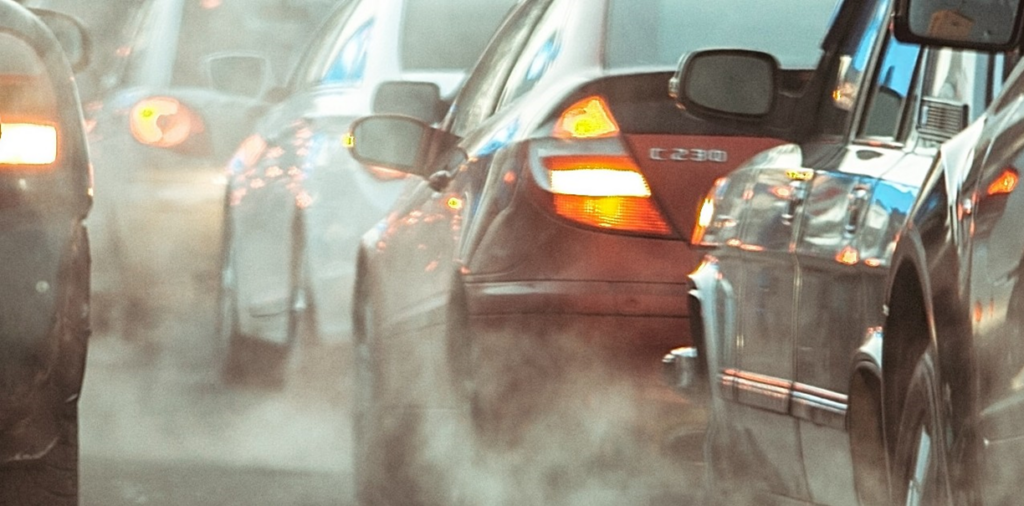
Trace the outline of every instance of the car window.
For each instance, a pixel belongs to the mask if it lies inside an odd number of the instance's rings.
[[[323,74],[322,68],[328,65],[337,41],[342,38],[342,31],[347,27],[346,23],[359,3],[355,0],[344,2],[340,8],[336,9],[320,27],[312,38],[310,44],[299,59],[291,73],[288,86],[293,89],[318,83]]]
[[[605,66],[611,69],[640,66],[675,66],[682,54],[700,49],[725,47],[761,50],[774,55],[785,68],[815,68],[821,55],[820,46],[840,2],[833,0],[788,0],[784,2],[752,2],[745,0],[611,0],[605,42]]]
[[[851,27],[840,43],[835,66],[831,71],[833,76],[831,85],[827,89],[832,90],[826,104],[823,104],[818,115],[820,132],[827,135],[841,135],[847,132],[866,72],[866,68],[872,56],[880,31],[886,29],[889,10],[889,0],[865,0],[865,7],[859,10],[859,17],[852,21]]]
[[[561,33],[571,4],[571,0],[563,0],[555,3],[547,12],[524,49],[523,55],[512,70],[501,101],[502,105],[509,103],[530,90],[537,84],[559,54],[561,46]]]
[[[515,0],[406,0],[403,21],[401,47],[401,65],[404,70],[467,70],[476,62],[487,43],[510,8],[515,4]]]
[[[292,17],[280,15],[279,2],[275,0],[260,0],[208,2],[192,0],[182,2],[179,25],[173,33],[161,34],[161,44],[167,39],[177,37],[177,49],[174,58],[173,74],[170,82],[171,86],[208,86],[205,60],[216,53],[230,52],[258,53],[269,61],[272,76],[284,76],[298,51],[305,46],[312,22],[302,16]],[[168,12],[160,15],[168,18]]]
[[[522,52],[524,45],[553,0],[538,0],[524,3],[505,23],[485,51],[456,98],[445,122],[449,130],[459,136],[463,136],[493,114],[512,67]]]
[[[980,116],[986,108],[988,101],[997,91],[1001,82],[1001,69],[998,64],[1003,60],[1003,55],[995,55],[966,51],[944,49],[931,51],[926,60],[923,96],[954,101],[968,106],[968,122],[972,121]]]
[[[358,3],[350,13],[346,10],[337,20],[343,23],[332,36],[325,39],[325,45],[320,49],[318,58],[305,70],[306,74],[304,80],[307,85],[334,84],[357,86],[364,77],[369,46],[377,10],[377,2],[364,0]]]
[[[900,42],[891,35],[887,41],[883,56],[876,72],[870,104],[866,112],[860,135],[862,137],[878,138],[892,140],[898,139],[903,121],[909,109],[911,92],[915,71],[921,50],[919,45]]]

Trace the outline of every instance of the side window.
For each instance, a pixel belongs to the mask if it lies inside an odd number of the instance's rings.
[[[872,86],[872,94],[858,136],[879,139],[898,140],[909,108],[911,92],[918,60],[921,51],[920,46],[900,42],[890,35],[888,40]]]
[[[500,102],[499,108],[511,102],[531,90],[536,85],[559,54],[561,46],[561,32],[570,4],[570,0],[563,0],[557,2],[548,12],[538,26],[523,52],[523,56],[511,71],[506,87]]]
[[[989,100],[998,88],[994,88],[1002,80],[993,72],[997,72],[995,55],[965,51],[944,50],[931,50],[926,60],[923,96],[950,101],[968,106],[968,122],[973,121],[986,109]]]
[[[553,0],[541,0],[533,3],[521,4],[505,23],[492,40],[456,98],[445,121],[448,130],[456,135],[463,136],[493,114],[512,67],[516,64],[524,46],[550,4]]]
[[[335,55],[322,80],[323,84],[332,84],[358,86],[361,82],[364,76],[367,60],[368,47],[374,24],[373,19],[367,21],[362,25],[348,38]]]
[[[38,170],[52,165],[58,158],[59,126],[56,95],[45,66],[32,46],[22,39],[10,33],[0,32],[0,117],[2,132],[0,136],[0,173],[6,170]]]
[[[372,1],[360,1],[354,8],[350,15],[343,15],[344,23],[340,30],[335,31],[332,36],[323,41],[324,45],[302,79],[308,84],[314,85],[322,83],[350,85],[354,86],[360,83],[365,74],[368,48],[372,33],[377,5]]]
[[[886,29],[889,10],[889,0],[866,0],[859,11],[858,17],[853,20],[848,31],[840,43],[834,65],[832,86],[828,87],[829,93],[819,115],[819,130],[825,135],[841,135],[847,132],[858,100],[865,75],[881,31]]]

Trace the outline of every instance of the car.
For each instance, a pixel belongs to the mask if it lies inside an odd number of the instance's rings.
[[[100,79],[100,89],[90,92],[94,99],[84,105],[95,175],[96,205],[88,220],[96,248],[95,283],[95,323],[100,331],[144,343],[153,329],[178,315],[194,315],[198,307],[211,307],[216,295],[220,229],[225,182],[224,167],[255,121],[275,99],[275,93],[309,35],[320,23],[319,13],[308,17],[291,14],[279,0],[240,2],[204,2],[188,0],[148,0],[126,4],[113,31],[120,34],[116,52]]]
[[[88,35],[76,19],[50,11],[31,11],[9,0],[0,0],[0,137],[0,284],[4,293],[0,305],[0,504],[78,505],[77,405],[82,386],[89,335],[90,259],[88,233],[83,223],[91,204],[89,153],[82,124],[82,110],[74,84],[74,72],[88,64]]]
[[[362,0],[345,3],[334,10],[305,51],[282,93],[288,97],[273,106],[257,123],[228,165],[224,207],[219,315],[221,342],[226,349],[224,377],[228,382],[282,386],[300,343],[325,345],[305,354],[322,358],[344,352],[351,344],[351,298],[353,293],[356,252],[360,235],[381,219],[402,190],[407,174],[356,164],[342,142],[353,120],[376,111],[402,112],[434,123],[446,110],[439,105],[454,94],[514,0]],[[424,95],[435,99],[430,109],[420,109],[413,98]],[[449,46],[458,39],[458,51]]]
[[[757,152],[784,143],[785,121],[775,125],[699,120],[668,94],[683,53],[704,54],[708,69],[732,61],[734,53],[708,48],[761,48],[775,55],[743,61],[763,73],[777,57],[782,63],[779,85],[787,94],[800,95],[821,55],[820,45],[839,2],[815,0],[772,4],[677,2],[527,0],[508,16],[453,102],[445,119],[437,127],[403,115],[372,115],[355,122],[348,142],[357,161],[414,175],[388,214],[361,237],[352,317],[355,327],[355,474],[361,503],[422,504],[480,491],[455,471],[472,461],[475,450],[504,456],[510,481],[520,493],[572,495],[586,482],[600,483],[635,502],[639,494],[665,493],[681,501],[698,487],[662,470],[694,463],[685,450],[703,437],[702,405],[675,397],[661,382],[655,362],[668,348],[689,343],[686,276],[701,258],[688,241],[700,201],[714,181]],[[770,108],[773,85],[753,92],[755,107]],[[559,456],[545,457],[553,447],[572,458],[563,475]],[[646,492],[640,480],[621,483],[619,477],[643,475],[652,484]],[[556,500],[513,496],[521,504]],[[721,83],[738,83],[735,72]]]
[[[888,504],[890,418],[899,414],[901,406],[891,403],[889,343],[882,344],[886,274],[895,261],[894,249],[942,142],[953,137],[983,113],[991,97],[999,91],[1008,61],[1003,53],[923,49],[920,45],[896,40],[890,30],[894,1],[846,2],[825,45],[820,71],[801,99],[807,106],[786,119],[805,125],[785,144],[760,153],[717,182],[708,194],[694,227],[693,244],[704,252],[701,264],[690,275],[690,310],[695,321],[694,344],[664,357],[669,383],[709,394],[709,423],[706,444],[709,502],[760,504],[784,499],[802,504]],[[695,88],[682,98],[713,114],[737,116],[713,102],[716,96]]]
[[[887,314],[881,329],[885,411],[884,428],[889,439],[894,502],[901,504],[1012,504],[1020,501],[1022,464],[1021,372],[1024,367],[1024,347],[1021,340],[1024,288],[1020,274],[1024,239],[1019,224],[1024,212],[1019,173],[1024,155],[1021,130],[1024,125],[1024,65],[1018,62],[986,113],[960,135],[944,143],[902,225],[884,287]],[[933,1],[900,1],[895,26],[897,37],[927,45],[987,51],[1017,51],[1024,16],[1020,2],[965,2],[956,6]],[[933,29],[922,29],[922,23],[930,19]]]

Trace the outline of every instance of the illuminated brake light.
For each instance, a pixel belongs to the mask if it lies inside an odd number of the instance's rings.
[[[177,146],[185,142],[193,134],[203,130],[203,123],[197,114],[174,98],[166,97],[151,97],[138,102],[132,109],[130,115],[130,126],[133,136],[141,143],[157,147],[168,148]]]
[[[566,109],[556,123],[553,132],[554,137],[564,139],[600,138],[617,135],[620,130],[618,125],[611,114],[606,102],[600,96],[591,96],[576,103]]]
[[[670,235],[672,231],[652,199],[649,185],[634,163],[628,157],[612,156],[557,156],[543,159],[549,175],[549,192],[553,194],[553,203],[556,214],[585,225],[606,229],[664,235]]]
[[[52,125],[32,123],[3,123],[0,127],[0,164],[7,165],[30,166],[44,166],[53,164],[57,157],[57,128]]]
[[[1012,193],[1016,187],[1019,181],[1019,174],[1013,167],[1007,167],[1003,171],[997,179],[991,183],[987,190],[987,194],[990,196]]]

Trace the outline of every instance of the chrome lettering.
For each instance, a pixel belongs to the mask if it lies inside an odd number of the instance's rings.
[[[656,147],[649,150],[649,159],[657,161],[674,161],[678,162],[687,161],[701,163],[706,162],[719,163],[723,163],[727,162],[729,157],[727,152],[723,150],[713,149],[685,148],[660,148]]]

